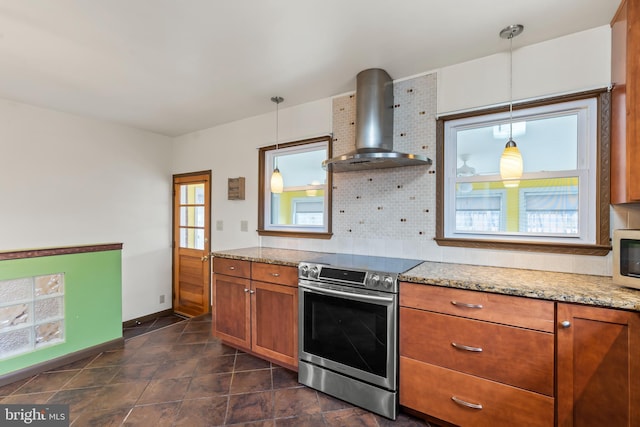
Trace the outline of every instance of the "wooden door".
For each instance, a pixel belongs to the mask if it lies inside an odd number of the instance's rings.
[[[286,286],[256,281],[252,281],[252,305],[252,348],[254,352],[290,367],[298,367],[298,291],[296,287]]]
[[[215,308],[213,316],[213,324],[215,336],[231,344],[249,350],[251,345],[251,326],[250,317],[251,313],[250,304],[250,280],[245,278],[218,274],[214,274],[214,294]]]
[[[640,351],[640,314],[624,311],[559,303],[557,310],[557,393],[558,427],[577,426],[640,426],[640,359],[638,355]]]
[[[210,312],[210,287],[211,283],[210,262],[210,189],[211,171],[173,176],[173,310],[177,313],[191,317]]]

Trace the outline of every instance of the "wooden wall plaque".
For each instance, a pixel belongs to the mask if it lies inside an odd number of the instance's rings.
[[[245,200],[245,177],[239,177],[235,178],[228,178],[228,200]]]

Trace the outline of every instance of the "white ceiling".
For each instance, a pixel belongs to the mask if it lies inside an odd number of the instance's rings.
[[[71,0],[0,0],[0,97],[44,107],[108,120],[170,136],[175,136],[274,110],[270,97],[276,95],[285,97],[282,108],[355,90],[355,75],[361,70],[374,67],[384,68],[395,79],[507,50],[509,44],[497,35],[504,26],[523,23],[526,31],[513,42],[515,48],[610,23],[620,0]]]

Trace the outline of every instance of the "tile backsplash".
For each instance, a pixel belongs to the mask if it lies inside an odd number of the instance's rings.
[[[376,239],[399,239],[406,242],[417,242],[435,237],[435,176],[433,167],[415,166],[390,169],[357,171],[333,174],[333,231],[335,238]],[[421,154],[433,159],[435,152],[436,75],[430,74],[394,84],[394,150],[407,153]],[[334,157],[355,149],[355,94],[334,99],[333,103]]]
[[[294,249],[422,259],[432,261],[495,266],[611,276],[611,256],[591,256],[447,247],[440,247],[435,242],[435,196],[436,180],[435,147],[436,91],[437,75],[433,73],[394,83],[394,150],[408,153],[423,154],[435,161],[430,168],[420,166],[368,171],[359,171],[333,174],[333,237],[329,240],[262,237],[261,246]],[[333,102],[333,156],[339,155],[355,149],[355,94],[335,98]],[[640,206],[626,205],[611,207],[611,228],[640,228]]]

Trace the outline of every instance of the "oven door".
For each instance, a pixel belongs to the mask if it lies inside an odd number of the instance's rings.
[[[397,390],[397,294],[386,293],[337,285],[301,280],[299,282],[299,359],[393,391]]]

